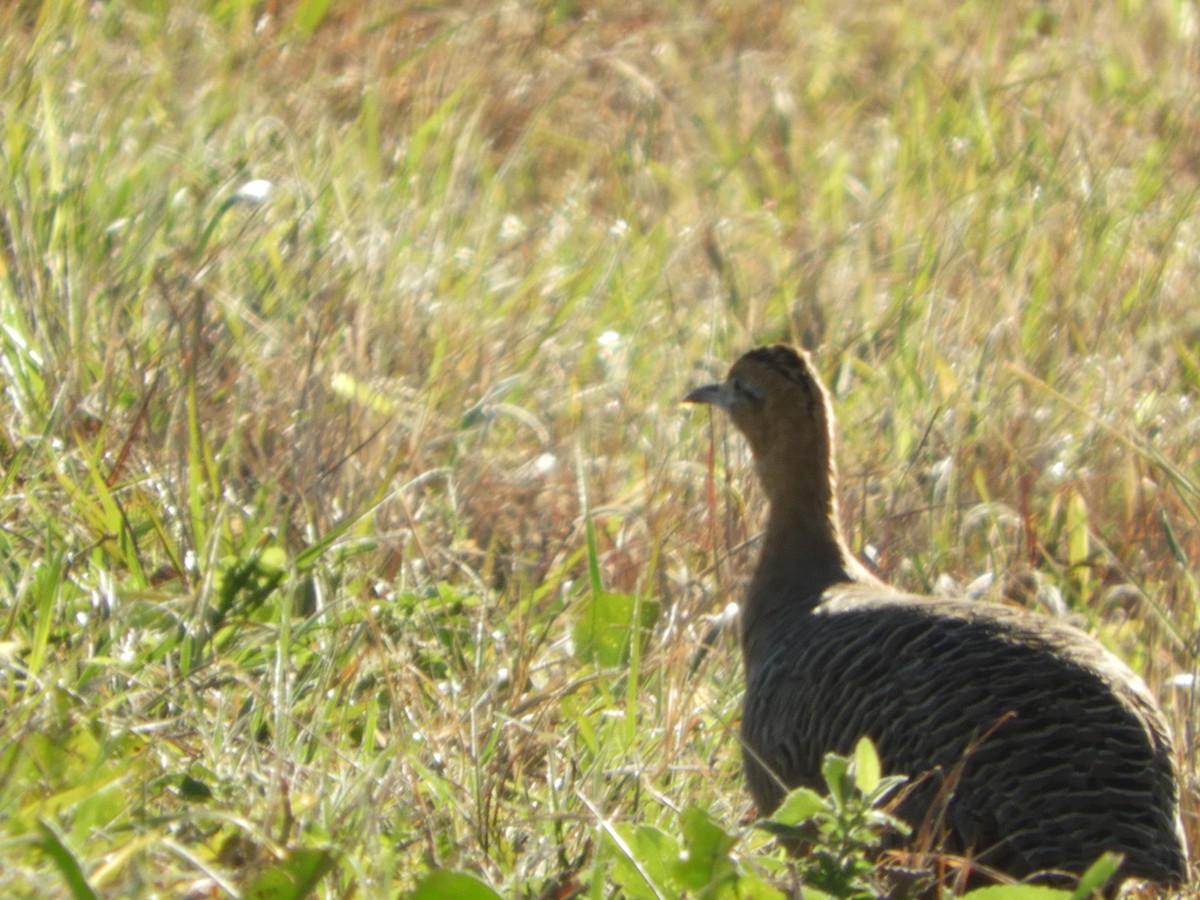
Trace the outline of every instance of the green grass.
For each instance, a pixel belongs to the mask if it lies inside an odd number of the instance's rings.
[[[789,337],[817,350],[840,414],[844,512],[850,538],[893,583],[920,591],[993,573],[992,596],[1027,575],[1145,676],[1172,718],[1188,783],[1187,830],[1196,847],[1196,698],[1168,681],[1193,669],[1200,539],[1200,208],[1199,40],[1194,5],[1174,0],[1106,4],[648,3],[367,4],[213,2],[76,4],[50,1],[0,11],[0,572],[0,891],[7,896],[282,896],[281,880],[324,897],[395,897],[435,869],[465,871],[505,896],[606,896],[632,863],[614,834],[706,843],[749,885],[791,885],[786,863],[750,823],[735,734],[741,676],[733,631],[714,627],[751,564],[762,504],[737,435],[676,401],[755,342]],[[271,182],[262,200],[243,190],[257,178]]]

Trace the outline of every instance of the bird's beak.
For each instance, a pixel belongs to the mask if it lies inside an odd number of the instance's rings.
[[[683,402],[690,403],[701,403],[713,405],[727,410],[731,408],[734,402],[735,394],[731,386],[726,381],[702,386],[691,391],[683,398]]]

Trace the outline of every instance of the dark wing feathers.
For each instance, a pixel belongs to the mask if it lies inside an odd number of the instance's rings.
[[[1182,881],[1186,871],[1174,813],[1177,805],[1168,732],[1145,688],[1115,658],[1077,631],[1020,611],[992,605],[914,598],[875,589],[849,588],[830,595],[777,634],[786,635],[764,662],[750,668],[743,725],[748,783],[761,810],[773,809],[785,793],[779,782],[820,788],[820,764],[826,751],[846,753],[864,733],[874,740],[889,771],[905,773],[919,782],[899,812],[917,825],[926,817],[944,773],[957,769],[960,778],[945,817],[950,850],[967,852],[1018,875],[1053,867],[1080,872],[1106,849],[1127,854],[1126,874],[1171,882]]]

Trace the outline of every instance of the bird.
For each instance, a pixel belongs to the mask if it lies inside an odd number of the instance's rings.
[[[695,388],[683,400],[723,409],[747,441],[768,506],[760,553],[738,614],[745,683],[741,727],[745,779],[759,815],[768,816],[794,787],[821,788],[821,763],[828,752],[848,754],[863,735],[873,740],[885,771],[909,777],[911,788],[895,812],[916,829],[937,826],[942,850],[1018,880],[1051,873],[1078,878],[1105,850],[1124,854],[1120,877],[1178,886],[1187,882],[1187,849],[1180,816],[1180,791],[1169,725],[1147,686],[1120,659],[1080,629],[1028,610],[975,600],[918,596],[889,587],[858,562],[843,536],[839,519],[832,405],[809,354],[786,343],[753,348],[734,363],[724,381]]]

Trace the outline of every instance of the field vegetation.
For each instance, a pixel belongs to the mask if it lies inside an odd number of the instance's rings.
[[[814,350],[836,398],[846,528],[856,551],[887,580],[914,591],[966,590],[1070,616],[1145,676],[1176,728],[1191,847],[1200,847],[1195,674],[1200,544],[1200,18],[1193,0],[957,2],[637,0],[334,4],[326,0],[77,3],[27,0],[0,8],[0,888],[4,896],[273,897],[443,897],[783,896],[805,877],[753,823],[736,741],[741,673],[731,608],[752,562],[762,509],[743,444],[724,421],[677,402],[755,343],[788,338]],[[846,897],[877,875],[856,870]]]

